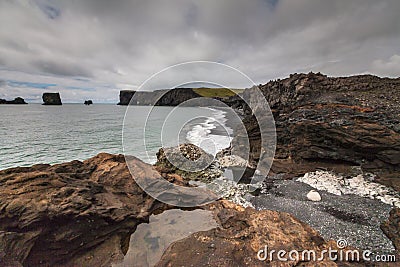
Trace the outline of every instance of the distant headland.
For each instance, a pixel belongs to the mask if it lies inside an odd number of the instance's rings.
[[[14,100],[10,100],[0,99],[0,104],[27,104],[24,99],[20,97],[16,97]]]
[[[223,101],[229,99],[231,97],[243,92],[243,89],[214,88],[213,88],[176,88],[172,89],[163,89],[152,91],[141,91],[125,90],[121,90],[119,95],[120,99],[118,105],[152,105],[154,104],[158,106],[176,106],[186,101],[194,98],[203,97],[212,98],[217,99]]]

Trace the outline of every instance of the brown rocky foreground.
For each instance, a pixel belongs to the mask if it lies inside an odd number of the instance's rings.
[[[259,211],[249,208],[245,209],[228,201],[220,201],[206,207],[214,212],[217,221],[221,227],[207,231],[195,233],[184,239],[176,242],[168,248],[156,266],[256,266],[351,266],[364,266],[368,263],[362,261],[350,263],[344,261],[334,262],[327,257],[320,261],[310,261],[308,257],[286,262],[279,261],[275,252],[270,261],[269,254],[272,249],[277,251],[282,250],[289,252],[296,249],[300,254],[305,250],[315,251],[316,255],[321,255],[323,250],[339,250],[335,241],[326,241],[313,229],[295,218],[290,214],[267,210]],[[264,254],[265,246],[268,246],[268,257]],[[260,249],[264,250],[259,254]],[[261,259],[257,258],[258,253]]]
[[[389,219],[381,225],[381,228],[386,235],[392,240],[393,244],[398,252],[400,252],[400,210],[399,208],[395,208],[391,210]]]
[[[124,156],[103,153],[82,162],[78,161],[54,165],[37,165],[25,168],[14,168],[0,171],[0,184],[2,189],[0,193],[0,266],[110,266],[114,262],[120,262],[126,252],[130,235],[134,232],[138,224],[146,222],[151,214],[158,213],[171,208],[151,198],[138,187],[128,170]],[[251,208],[245,209],[226,201],[219,201],[201,208],[213,211],[215,217],[220,227],[209,231],[196,233],[172,245],[163,256],[157,266],[174,266],[180,264],[200,266],[262,266],[266,263],[257,260],[257,251],[265,245],[275,248],[304,250],[311,249],[319,251],[330,246],[335,247],[335,242],[323,240],[316,231],[289,214],[270,211],[257,211]],[[159,174],[150,166],[133,157],[128,159],[132,164],[136,164],[142,171],[133,175],[157,178]],[[327,266],[337,266],[335,262],[326,261]],[[302,262],[312,267],[312,262]]]
[[[135,182],[128,170],[123,155],[112,155],[104,153],[82,162],[76,161],[52,166],[48,165],[37,165],[26,168],[16,168],[0,171],[0,266],[70,266],[110,266],[112,261],[121,259],[127,249],[124,245],[138,224],[146,221],[150,215],[158,210],[166,210],[166,205],[158,202],[143,192]],[[136,174],[155,178],[158,174],[152,167],[135,158],[130,158],[135,164],[142,167],[143,173]]]

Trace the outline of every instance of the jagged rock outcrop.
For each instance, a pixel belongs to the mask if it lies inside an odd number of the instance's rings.
[[[137,91],[129,90],[121,90],[119,96],[120,101],[119,102],[117,105],[129,105],[130,102],[133,96],[136,92]]]
[[[61,98],[59,93],[43,93],[42,97],[43,103],[43,105],[62,105],[62,103]]]
[[[400,208],[393,208],[390,213],[390,216],[386,222],[382,223],[381,228],[384,233],[392,240],[393,244],[395,247],[399,256],[400,256]]]
[[[251,208],[244,209],[227,201],[220,201],[206,207],[214,212],[216,221],[219,223],[220,227],[211,230],[195,233],[184,239],[173,243],[164,254],[156,266],[185,266],[189,264],[193,266],[267,266],[301,266],[332,266],[366,266],[360,263],[333,262],[326,256],[324,261],[309,261],[306,255],[304,261],[299,260],[283,262],[278,260],[276,252],[283,249],[288,253],[293,250],[299,251],[300,256],[303,250],[314,250],[319,258],[322,250],[337,249],[336,242],[324,240],[317,232],[288,213],[282,213],[268,210],[258,211]],[[268,246],[268,253],[275,249],[272,262],[267,254],[259,253],[261,259],[265,256],[265,260],[259,260],[257,256],[259,250],[264,248]]]
[[[129,240],[130,233],[136,229],[136,225],[147,220],[152,213],[159,209],[163,210],[167,206],[158,202],[143,192],[132,177],[128,169],[123,155],[112,155],[103,153],[82,162],[76,161],[51,166],[42,164],[24,168],[14,168],[0,171],[0,266],[8,262],[12,266],[19,264],[27,266],[110,266],[112,261],[123,258],[123,251],[127,249],[126,244]],[[128,159],[131,163],[136,165],[142,172],[133,175],[144,175],[148,177],[159,177],[157,172],[150,166],[133,157]]]
[[[400,172],[400,79],[381,78],[370,75],[334,78],[318,73],[294,74],[287,79],[272,81],[259,87],[271,107],[276,124],[277,136],[276,165],[271,169],[276,172],[286,172],[280,168],[292,164],[296,164],[306,171],[314,169],[319,165],[333,166],[338,165],[357,165],[366,170],[378,173],[385,172],[384,177],[394,177],[393,172]],[[256,163],[260,157],[260,130],[250,110],[246,110],[244,121],[250,139],[251,151],[251,160]],[[252,89],[247,89],[243,94],[244,98],[252,99]],[[281,160],[288,164],[280,164]]]
[[[192,180],[205,182],[209,182],[222,175],[223,171],[218,168],[217,164],[214,160],[213,156],[209,154],[199,147],[192,144],[182,144],[177,147],[167,148],[160,148],[157,154],[157,161],[155,164],[155,168],[159,171],[162,176],[168,180],[173,179],[178,180],[173,176],[177,174],[180,178],[181,177],[186,181]]]
[[[0,99],[0,104],[27,104],[23,98],[19,97],[15,98],[14,100],[10,100]]]

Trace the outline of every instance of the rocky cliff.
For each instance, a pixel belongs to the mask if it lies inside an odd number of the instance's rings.
[[[230,98],[234,95],[242,92],[242,90],[236,89],[231,90],[226,88],[177,88],[173,89],[163,89],[152,91],[136,91],[124,90],[120,91],[120,101],[117,105],[128,105],[129,103],[132,105],[146,105],[169,106],[176,106],[188,100],[201,97],[213,98],[218,100],[230,102]],[[191,103],[194,105],[201,105],[201,103]],[[209,102],[203,104],[207,106]],[[213,106],[218,103],[213,102]]]
[[[332,166],[336,165],[361,166],[365,170],[369,170],[379,173],[384,172],[390,176],[394,172],[400,172],[400,79],[381,78],[370,75],[365,75],[333,78],[319,73],[309,73],[307,74],[293,74],[287,79],[272,81],[259,87],[268,101],[274,115],[277,133],[277,147],[273,171],[281,172],[283,168],[289,169],[288,164],[280,164],[281,161],[288,163],[299,163],[297,170],[301,173],[309,169],[313,169],[317,166]],[[256,121],[247,107],[243,105],[246,115],[244,120],[250,139],[252,153],[251,158],[253,162],[257,162],[260,156],[260,130]],[[244,98],[252,99],[254,88],[244,91]]]
[[[195,98],[201,96],[196,93],[190,88],[177,88],[172,90],[167,89],[151,91],[132,91],[126,90],[120,91],[120,101],[117,105],[129,105],[127,104],[136,105],[147,105],[168,106],[176,106],[190,99]],[[134,95],[135,97],[131,102]]]
[[[43,93],[42,97],[43,103],[43,105],[62,105],[62,103],[61,98],[59,93]]]
[[[118,105],[129,105],[130,102],[132,98],[136,91],[130,90],[121,90],[119,96],[120,101],[119,101]]]
[[[10,100],[0,99],[0,104],[27,104],[23,98],[19,97],[15,98],[14,100]]]

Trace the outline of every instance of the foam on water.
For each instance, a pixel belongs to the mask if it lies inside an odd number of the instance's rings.
[[[186,137],[187,141],[195,145],[201,147],[205,151],[215,156],[217,153],[225,148],[229,147],[232,140],[232,135],[233,131],[230,127],[226,125],[227,119],[225,116],[226,112],[222,110],[218,110],[209,108],[212,112],[212,117],[210,117],[203,122],[194,126],[187,134]]]

